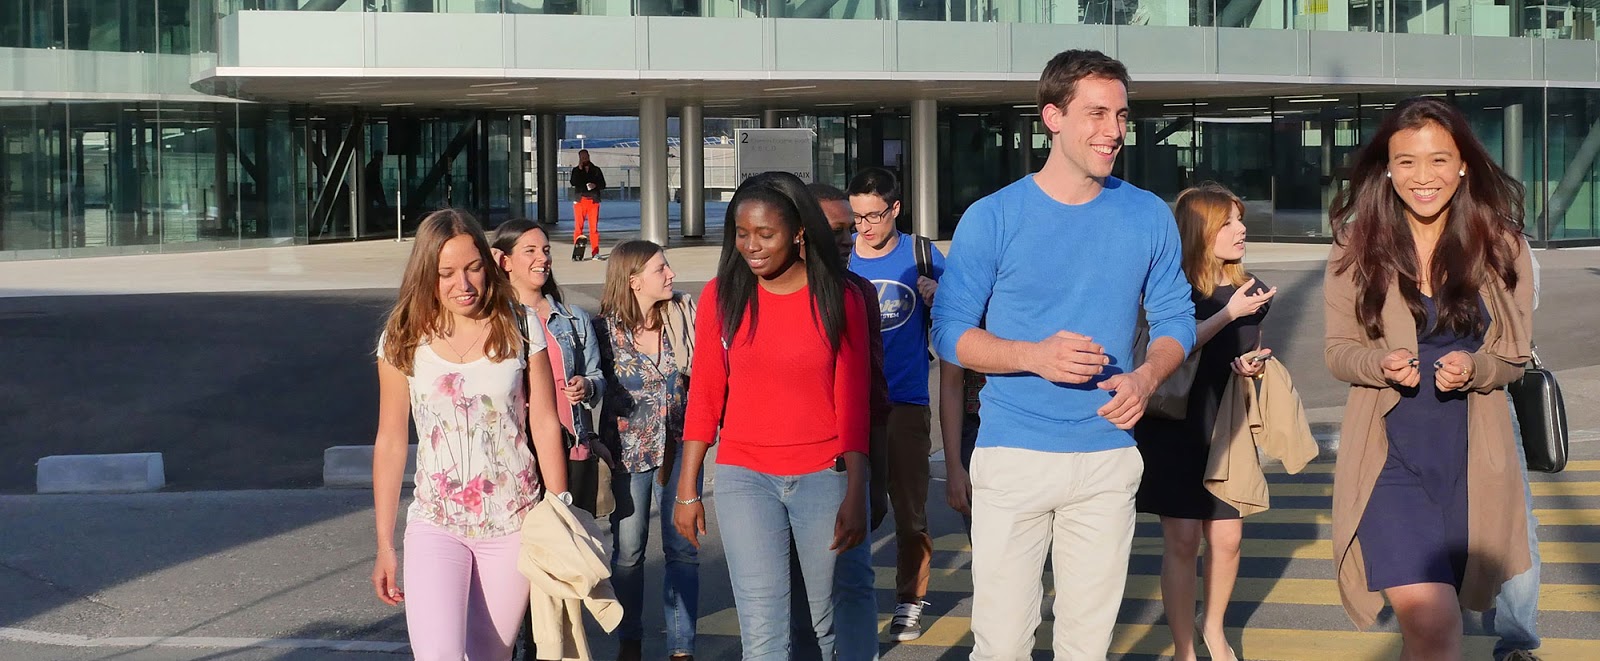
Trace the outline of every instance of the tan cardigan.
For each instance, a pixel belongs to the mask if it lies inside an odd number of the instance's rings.
[[[1460,599],[1465,608],[1487,610],[1505,581],[1530,567],[1522,477],[1503,386],[1519,377],[1529,356],[1532,331],[1532,288],[1531,255],[1517,235],[1504,238],[1513,251],[1518,282],[1515,291],[1508,291],[1497,277],[1481,291],[1491,318],[1481,349],[1472,355],[1473,373],[1469,387],[1468,490],[1468,557]],[[1372,626],[1384,603],[1380,593],[1367,591],[1367,580],[1357,528],[1389,451],[1384,417],[1401,398],[1384,377],[1380,361],[1395,348],[1419,351],[1415,322],[1396,284],[1391,284],[1382,312],[1383,339],[1369,340],[1356,316],[1359,293],[1350,271],[1338,276],[1333,270],[1346,251],[1337,244],[1330,253],[1325,278],[1326,362],[1334,377],[1351,384],[1344,416],[1335,473],[1333,503],[1333,558],[1340,592],[1347,614],[1359,630]]]
[[[1297,474],[1319,453],[1301,401],[1286,368],[1275,357],[1264,361],[1260,380],[1234,374],[1225,388],[1211,437],[1207,468],[1203,479],[1205,488],[1218,498],[1234,507],[1245,517],[1270,509],[1268,485],[1257,452],[1280,460],[1289,474]]]
[[[620,622],[622,612],[609,581],[610,571],[601,540],[601,530],[587,512],[566,505],[557,499],[546,497],[526,512],[522,526],[518,568],[530,581],[530,615],[538,659],[550,661],[585,661],[591,658],[581,614],[586,607],[605,631],[613,631]]]

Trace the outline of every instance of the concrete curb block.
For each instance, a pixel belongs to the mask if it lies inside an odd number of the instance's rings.
[[[342,488],[372,488],[373,445],[358,445],[356,446],[336,446],[327,448],[324,453],[323,481],[325,487]],[[403,485],[412,485],[415,472],[417,445],[409,445],[407,464],[403,474]]]
[[[41,494],[150,492],[159,490],[165,486],[163,456],[160,452],[138,453],[46,456],[37,462],[36,491]]]

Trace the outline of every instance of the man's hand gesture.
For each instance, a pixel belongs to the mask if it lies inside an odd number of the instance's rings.
[[[1030,363],[1034,373],[1052,382],[1067,384],[1078,384],[1085,383],[1102,373],[1109,360],[1102,346],[1094,343],[1090,337],[1068,331],[1060,331],[1034,344]]]

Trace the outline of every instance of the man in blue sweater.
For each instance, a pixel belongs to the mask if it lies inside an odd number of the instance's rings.
[[[1055,584],[1055,659],[1105,659],[1126,581],[1135,517],[1134,498],[1144,467],[1129,430],[1143,414],[1149,395],[1183,360],[1195,341],[1191,288],[1182,273],[1180,241],[1171,211],[1161,199],[1110,175],[1126,131],[1128,75],[1123,64],[1096,51],[1066,51],[1053,58],[1042,73],[1038,95],[1041,117],[1052,137],[1051,150],[1043,169],[973,204],[958,225],[933,310],[933,341],[940,357],[989,376],[981,395],[982,417],[970,471],[972,499],[974,661],[1029,658],[1040,617],[1041,578],[1046,552],[1051,550]],[[1130,364],[1141,304],[1152,331],[1145,364]]]

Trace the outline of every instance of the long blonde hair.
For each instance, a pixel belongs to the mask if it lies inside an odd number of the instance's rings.
[[[601,299],[601,316],[614,320],[623,328],[631,331],[641,329],[652,330],[661,328],[669,301],[659,302],[652,307],[648,315],[642,314],[630,283],[632,277],[641,273],[647,263],[664,249],[657,244],[646,240],[630,240],[614,247],[608,258],[606,278]]]
[[[442,209],[429,214],[420,224],[410,256],[404,270],[399,294],[385,324],[383,350],[385,360],[407,375],[413,374],[415,349],[430,338],[453,332],[454,318],[445,312],[439,299],[439,255],[445,243],[459,235],[471,236],[483,265],[485,284],[479,303],[489,314],[490,328],[484,339],[483,351],[495,362],[520,354],[522,339],[513,310],[513,292],[507,277],[494,261],[483,228],[468,212],[456,209]]]
[[[1220,184],[1208,182],[1185,190],[1179,194],[1174,212],[1182,243],[1182,269],[1193,287],[1203,296],[1210,296],[1216,289],[1219,274],[1235,287],[1243,285],[1248,279],[1242,262],[1225,262],[1215,256],[1212,244],[1232,212],[1237,211],[1242,221],[1245,209],[1242,200]]]

